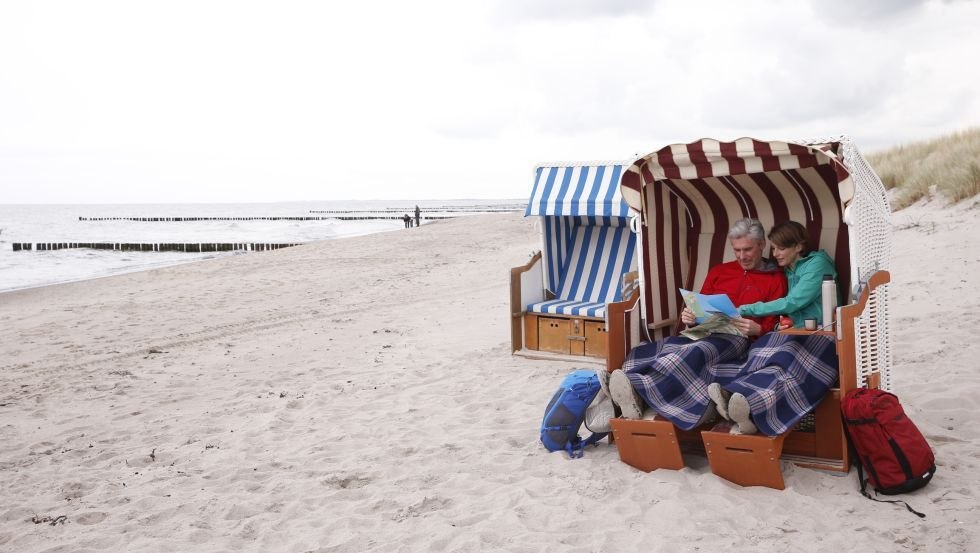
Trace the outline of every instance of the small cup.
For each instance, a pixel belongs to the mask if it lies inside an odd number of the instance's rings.
[[[812,331],[817,329],[817,320],[815,319],[805,319],[804,324],[805,329],[808,330]]]

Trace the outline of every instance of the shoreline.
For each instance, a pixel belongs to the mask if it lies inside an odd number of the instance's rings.
[[[151,271],[193,263],[204,262],[233,256],[266,253],[265,251],[230,251],[226,252],[215,252],[211,255],[185,260],[178,260],[171,262],[162,262],[153,266],[128,269],[126,268],[107,274],[69,279],[46,283],[13,288],[0,289],[0,296],[7,293],[46,287],[87,281],[135,273]],[[323,241],[340,240],[357,237],[408,229],[398,228],[394,229],[384,229],[368,232],[347,234],[333,238],[305,242],[291,247],[301,246]],[[26,252],[14,252],[19,255],[47,254],[47,251],[32,251]],[[144,254],[155,254],[160,252],[126,251],[121,253],[137,255]],[[105,251],[103,250],[91,250],[95,251]]]

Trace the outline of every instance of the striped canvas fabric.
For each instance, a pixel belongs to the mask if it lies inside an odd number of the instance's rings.
[[[620,282],[622,274],[636,269],[636,237],[628,228],[629,207],[622,199],[619,184],[626,163],[604,164],[544,165],[535,168],[534,185],[525,216],[541,215],[546,288],[554,293],[556,299],[526,306],[529,312],[601,318],[605,316],[605,303],[621,300]]]
[[[557,314],[599,318],[605,318],[605,307],[607,303],[621,300],[621,276],[636,268],[636,236],[622,220],[613,224],[591,221],[583,223],[572,218],[563,218],[567,220],[554,225],[562,228],[555,232],[563,239],[559,242],[565,249],[554,248],[545,258],[558,261],[558,269],[554,274],[552,290],[556,290],[556,299],[528,305],[527,312],[547,314]]]
[[[629,208],[622,200],[619,183],[623,172],[628,163],[557,166],[540,166],[535,169],[535,182],[525,215],[554,216],[627,217]]]
[[[711,266],[734,258],[725,235],[734,220],[746,217],[758,218],[767,229],[777,221],[794,220],[806,226],[815,246],[826,251],[835,261],[841,277],[841,290],[847,290],[850,265],[847,229],[842,220],[843,209],[853,197],[854,187],[850,174],[838,157],[839,144],[800,145],[783,142],[765,142],[745,137],[730,143],[706,139],[687,144],[671,145],[639,159],[624,171],[620,186],[624,199],[631,207],[642,212],[647,231],[643,233],[645,257],[648,261],[644,273],[644,307],[648,324],[677,317],[681,303],[677,288],[695,289],[700,286]],[[673,333],[669,326],[651,338],[658,339]]]

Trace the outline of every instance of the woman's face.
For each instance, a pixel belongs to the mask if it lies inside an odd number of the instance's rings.
[[[773,256],[777,263],[781,267],[793,267],[798,259],[801,251],[802,251],[802,244],[798,244],[788,247],[782,247],[773,243]]]

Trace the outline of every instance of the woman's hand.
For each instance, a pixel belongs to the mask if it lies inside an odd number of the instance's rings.
[[[779,331],[788,329],[793,327],[793,320],[789,317],[785,316],[781,316],[776,330]]]
[[[695,325],[696,319],[694,312],[689,309],[688,307],[684,307],[681,312],[681,320],[685,325],[689,327]]]
[[[747,336],[759,336],[762,332],[762,327],[754,321],[744,318],[736,318],[732,320],[732,324],[740,331]]]

